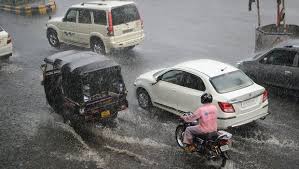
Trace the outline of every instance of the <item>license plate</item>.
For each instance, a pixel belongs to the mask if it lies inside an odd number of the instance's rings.
[[[134,30],[132,29],[126,29],[128,30],[123,30],[124,35],[126,33],[132,32]]]
[[[105,110],[107,111],[104,111],[100,113],[102,118],[110,117],[111,114],[109,110]]]
[[[254,99],[252,99],[245,101],[241,103],[241,107],[248,107],[254,105],[255,105],[256,101],[255,97]]]
[[[229,146],[228,145],[224,145],[220,147],[221,151],[223,152],[229,150]]]

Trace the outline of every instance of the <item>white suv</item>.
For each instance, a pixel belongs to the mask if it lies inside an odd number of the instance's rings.
[[[239,126],[261,118],[263,119],[268,114],[268,93],[263,87],[255,83],[240,70],[232,66],[216,61],[205,59],[201,59],[182,63],[173,67],[153,71],[140,75],[136,80],[134,84],[136,88],[136,92],[139,105],[143,108],[147,108],[152,105],[173,113],[179,115],[186,112],[194,112],[201,104],[201,95],[206,92],[212,94],[213,98],[213,103],[218,107],[218,128],[225,128]]]
[[[12,55],[12,39],[10,35],[0,26],[0,59],[7,58]]]
[[[89,48],[98,53],[109,53],[114,48],[131,49],[142,42],[144,38],[143,24],[138,11],[134,2],[126,1],[95,1],[91,2],[86,2],[71,6],[66,13],[64,17],[59,17],[50,19],[47,24],[47,37],[51,46],[55,47],[59,47],[60,43],[65,43],[83,47]]]

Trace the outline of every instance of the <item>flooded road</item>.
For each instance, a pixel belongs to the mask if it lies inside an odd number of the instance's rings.
[[[157,169],[174,168],[180,169],[209,168],[219,165],[215,162],[208,162],[204,159],[193,154],[187,154],[177,147],[174,137],[175,128],[178,123],[177,118],[169,113],[158,109],[147,111],[143,110],[138,106],[133,89],[133,82],[138,75],[152,69],[170,66],[186,60],[205,58],[214,59],[235,65],[237,61],[244,59],[251,54],[254,48],[254,40],[256,20],[255,12],[247,12],[247,2],[226,1],[214,0],[207,2],[201,2],[194,0],[189,0],[187,6],[180,1],[167,0],[155,1],[137,0],[145,26],[146,38],[144,43],[128,53],[115,53],[109,56],[121,65],[125,82],[129,92],[128,99],[130,104],[129,109],[121,112],[113,125],[105,126],[100,124],[88,125],[74,129],[63,123],[61,117],[52,111],[46,102],[43,88],[40,84],[41,74],[39,67],[45,57],[57,52],[77,48],[63,45],[59,50],[50,47],[45,34],[45,24],[49,17],[31,17],[17,16],[6,13],[0,13],[0,24],[13,36],[14,54],[8,61],[1,61],[0,66],[0,168],[117,168],[128,169],[137,168],[153,168]],[[286,168],[294,169],[299,167],[299,126],[299,99],[289,96],[282,95],[275,91],[270,90],[270,115],[264,121],[260,120],[248,125],[229,130],[233,135],[233,148],[231,153],[232,159],[225,168],[246,168],[253,169],[260,168],[264,169],[271,168],[275,169]],[[287,1],[287,22],[298,24],[298,14],[299,2],[293,1]],[[263,2],[263,20],[273,23],[275,17],[274,2]],[[55,16],[63,15],[69,5],[82,2],[78,0],[58,2],[58,10]]]

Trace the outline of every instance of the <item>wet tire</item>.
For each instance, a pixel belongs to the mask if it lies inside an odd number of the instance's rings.
[[[91,49],[93,52],[105,55],[106,53],[105,46],[102,40],[101,40],[97,38],[93,38],[91,41]]]
[[[229,152],[222,152],[222,160],[221,167],[225,167],[227,160],[231,159],[230,158],[229,154],[227,153]]]
[[[139,89],[138,91],[137,89],[137,97],[138,103],[140,107],[147,110],[148,109],[152,106],[151,98],[150,97],[148,93],[143,89]]]
[[[185,130],[186,129],[183,125],[179,125],[176,129],[175,134],[175,138],[177,143],[180,148],[184,149],[186,146],[187,145],[183,143],[183,139]]]
[[[47,36],[49,43],[51,46],[56,48],[60,47],[60,42],[58,38],[57,33],[55,30],[51,29],[50,28],[47,32]]]

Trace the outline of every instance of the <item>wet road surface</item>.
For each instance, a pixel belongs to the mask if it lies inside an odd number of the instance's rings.
[[[133,90],[133,82],[138,75],[152,69],[170,66],[183,61],[204,58],[214,59],[233,64],[251,54],[254,47],[254,30],[256,23],[255,12],[247,12],[247,2],[225,1],[215,0],[207,2],[188,1],[187,7],[180,1],[167,0],[159,1],[136,0],[145,23],[146,39],[144,43],[128,53],[115,53],[109,56],[122,66],[124,79],[129,92],[128,99],[130,103],[130,109],[119,113],[117,120],[110,126],[96,125],[87,125],[79,129],[73,129],[63,123],[61,117],[53,112],[46,103],[45,96],[41,84],[41,72],[39,67],[45,57],[60,51],[79,48],[64,46],[59,50],[49,47],[45,34],[45,24],[48,16],[41,17],[37,16],[30,17],[18,16],[6,13],[0,13],[0,24],[13,36],[14,54],[8,61],[0,61],[0,168],[122,168],[126,169],[139,168],[187,168],[210,168],[219,164],[208,162],[204,159],[193,154],[187,154],[177,147],[174,137],[174,133],[177,122],[177,117],[158,109],[146,111],[138,107]],[[299,126],[299,101],[294,97],[282,95],[275,91],[270,90],[270,110],[272,114],[263,121],[259,120],[248,125],[229,130],[233,135],[234,140],[231,154],[232,159],[225,168],[299,168]],[[287,1],[287,21],[297,24],[299,2]],[[274,3],[264,2],[263,20],[274,21]],[[78,0],[58,2],[58,10],[55,16],[63,15],[69,5],[82,2]]]

